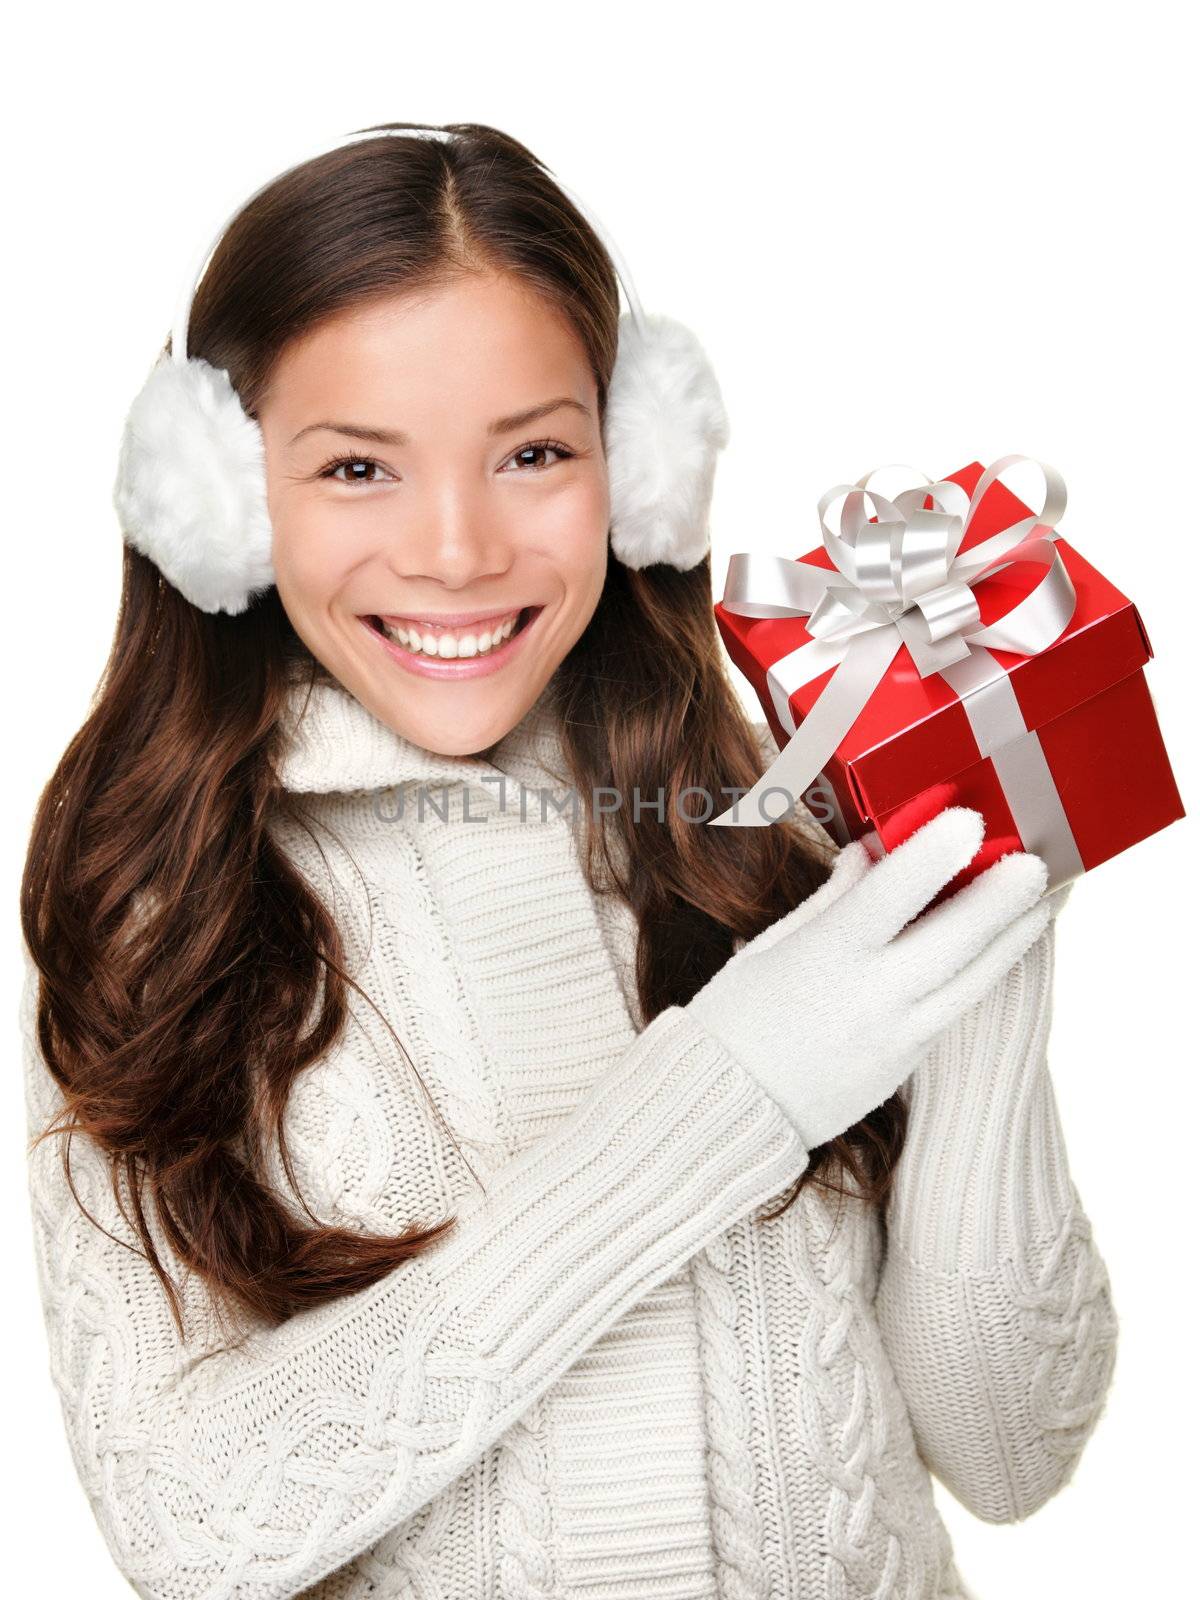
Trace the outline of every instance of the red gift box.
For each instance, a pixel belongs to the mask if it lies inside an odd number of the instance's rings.
[[[1142,668],[1154,652],[1136,606],[1056,533],[1052,542],[1075,590],[1074,610],[1059,637],[1036,654],[972,647],[970,663],[922,677],[904,644],[803,799],[840,845],[862,837],[876,858],[948,805],[968,805],[983,814],[986,832],[979,853],[936,897],[943,899],[1007,851],[1026,849],[1043,856],[1050,869],[1049,891],[1185,815]],[[781,751],[791,740],[768,681],[768,670],[812,638],[800,616],[743,616],[719,601],[714,607],[717,625],[733,662],[753,684]],[[977,581],[972,590],[983,626],[1006,613],[1032,589],[1038,575],[1027,561],[1017,561]],[[1033,514],[997,477],[981,497],[960,544],[962,553]],[[786,711],[799,728],[835,674],[832,666],[785,697]],[[991,688],[987,677],[1007,679],[999,725],[978,714]],[[971,495],[986,469],[977,461],[946,479]],[[821,568],[838,571],[824,546],[800,558]]]

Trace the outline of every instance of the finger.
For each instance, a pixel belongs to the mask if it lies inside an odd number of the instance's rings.
[[[871,869],[872,859],[862,841],[853,841],[839,851],[833,862],[829,877],[813,893],[766,928],[744,947],[743,954],[752,950],[765,950],[807,923],[832,905]]]
[[[906,928],[888,945],[884,958],[901,982],[912,984],[912,992],[921,995],[940,987],[984,950],[1005,927],[1038,902],[1045,890],[1049,872],[1039,855],[1013,851],[1001,857],[961,889]]]
[[[983,841],[984,823],[978,810],[954,805],[938,813],[874,865],[842,903],[841,911],[863,919],[859,928],[867,942],[879,946],[891,939],[926,906],[930,899],[974,857]]]
[[[916,1042],[924,1042],[951,1025],[969,1008],[983,998],[1035,943],[1052,919],[1052,910],[1047,896],[1005,929],[997,938],[944,985],[915,1002],[910,1011],[908,1036]]]
[[[839,894],[861,879],[871,868],[875,860],[864,841],[860,839],[851,842],[840,850],[833,864],[830,882],[837,882]]]

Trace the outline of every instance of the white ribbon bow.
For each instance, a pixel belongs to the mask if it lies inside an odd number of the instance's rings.
[[[1054,542],[1067,499],[1064,480],[1055,469],[1037,460],[1045,485],[1042,508],[962,554],[958,553],[986,490],[1014,465],[1034,459],[1010,454],[990,464],[971,495],[952,481],[933,482],[914,468],[900,468],[919,480],[890,499],[870,487],[883,468],[874,469],[853,485],[836,485],[818,504],[824,546],[835,563],[836,571],[776,556],[740,552],[731,556],[722,603],[728,611],[754,618],[805,617],[809,640],[771,667],[767,680],[780,721],[794,735],[756,784],[708,825],[765,826],[779,818],[765,814],[760,800],[769,789],[786,792],[788,812],[827,763],[886,674],[901,646],[907,646],[922,679],[988,647],[1033,656],[1057,640],[1075,612],[1076,591]],[[993,624],[983,626],[973,585],[1015,561],[1039,561],[1047,569],[1033,589]],[[836,666],[835,673],[797,729],[788,701],[796,688]],[[830,513],[840,504],[839,530],[831,526]]]

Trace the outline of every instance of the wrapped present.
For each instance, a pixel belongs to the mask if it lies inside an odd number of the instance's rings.
[[[968,805],[982,813],[986,829],[980,852],[936,897],[942,900],[1008,850],[1027,849],[1047,861],[1050,891],[1185,815],[1142,668],[1153,652],[1138,609],[1056,531],[1067,495],[1058,472],[1039,461],[1045,489],[1041,511],[1031,511],[1001,479],[1026,457],[1007,455],[985,469],[977,461],[937,484],[905,468],[911,483],[890,499],[871,487],[884,469],[830,490],[818,503],[824,546],[797,559],[747,553],[733,555],[715,620],[733,662],[752,681],[781,752],[757,783],[710,824],[767,826],[802,800],[841,845],[861,837],[876,858],[948,805]]]

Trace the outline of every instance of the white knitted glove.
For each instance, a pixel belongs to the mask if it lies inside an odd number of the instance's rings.
[[[815,893],[747,943],[687,1003],[699,1022],[772,1094],[794,1122],[809,1150],[846,1130],[889,1097],[917,1066],[928,1043],[990,989],[1028,949],[1063,903],[1068,886],[1044,896],[1048,873],[1040,856],[1012,851],[907,928],[943,885],[971,860],[983,840],[984,824],[978,811],[957,805],[943,810],[875,864],[858,840],[840,851],[829,878]]]

